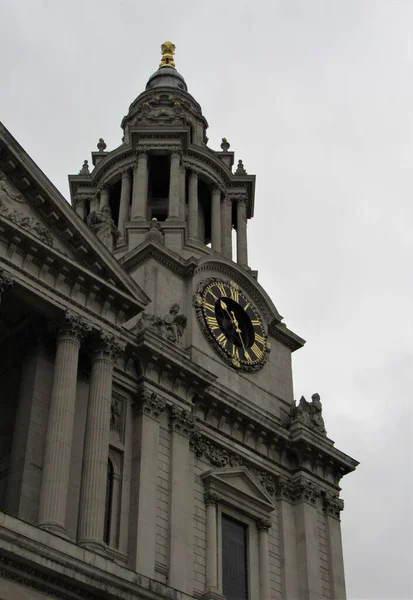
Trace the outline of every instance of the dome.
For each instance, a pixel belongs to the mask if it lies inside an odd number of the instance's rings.
[[[174,67],[166,66],[162,66],[150,77],[146,85],[146,90],[148,90],[157,87],[167,87],[176,88],[181,90],[188,91],[186,83],[183,77]]]

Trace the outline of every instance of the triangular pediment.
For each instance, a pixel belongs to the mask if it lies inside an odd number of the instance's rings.
[[[242,509],[243,512],[253,514],[257,516],[271,513],[274,508],[271,498],[255,480],[251,475],[246,468],[240,467],[226,468],[208,471],[201,476],[204,482],[206,490],[216,493],[226,504],[232,505]]]
[[[82,272],[80,276],[83,280],[86,272],[98,280],[98,287],[108,285],[108,293],[112,297],[113,293],[122,295],[131,312],[138,312],[149,302],[149,298],[139,286],[128,274],[108,249],[101,243],[90,229],[3,125],[0,122],[0,220],[4,222],[5,226],[10,225],[11,235],[17,236],[12,230],[18,229],[22,238],[27,237],[34,248],[38,242],[42,251],[49,248],[53,263],[56,267],[59,260],[54,260],[53,255],[65,256],[70,262],[70,269],[74,270],[76,263]]]

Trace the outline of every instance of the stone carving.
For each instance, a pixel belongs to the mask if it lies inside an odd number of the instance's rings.
[[[98,337],[95,341],[93,348],[95,352],[115,361],[118,357],[125,349],[126,345],[125,343],[106,331],[103,330],[99,332]]]
[[[24,198],[21,193],[14,189],[14,188],[8,181],[4,174],[0,173],[0,197],[7,198],[11,200],[20,203],[25,203]]]
[[[187,435],[190,435],[194,428],[196,422],[194,416],[188,411],[181,408],[173,404],[171,411],[171,427],[173,430],[178,431]]]
[[[154,315],[149,315],[144,312],[138,325],[140,329],[150,327],[156,330],[165,338],[181,346],[181,338],[187,325],[187,317],[184,315],[179,313],[180,308],[179,304],[175,303],[171,307],[168,314],[161,318]]]
[[[222,139],[222,142],[220,146],[223,152],[228,152],[230,145],[228,141],[224,136]]]
[[[197,457],[201,457],[205,453],[206,447],[202,434],[198,429],[194,429],[190,437],[190,447],[194,452]]]
[[[153,218],[151,222],[149,230],[146,237],[147,240],[157,242],[163,244],[163,235],[161,226],[159,222],[156,218]]]
[[[315,503],[317,498],[321,495],[321,490],[311,481],[302,479],[296,482],[293,482],[293,499],[296,501],[305,500],[313,504]]]
[[[84,162],[80,171],[79,172],[80,175],[88,175],[90,174],[89,169],[88,160],[84,160]]]
[[[298,405],[297,406],[294,400],[291,404],[289,413],[282,423],[285,427],[289,428],[292,423],[299,420],[301,422],[322,434],[327,435],[322,414],[322,405],[319,394],[312,394],[312,402],[309,402],[302,396]]]
[[[99,140],[97,146],[99,152],[103,152],[105,151],[107,146],[103,138],[99,138]]]
[[[151,392],[147,390],[141,390],[139,395],[142,402],[142,408],[144,413],[157,418],[165,410],[166,406],[165,402],[159,395],[154,392]]]
[[[118,398],[113,397],[111,403],[111,407],[110,430],[114,431],[120,435],[121,435],[122,431],[122,401]]]
[[[324,492],[323,505],[324,509],[327,514],[336,518],[340,518],[340,513],[344,508],[344,501],[339,498],[337,494],[333,494],[330,492]]]
[[[235,175],[246,175],[247,173],[244,167],[243,162],[244,161],[240,160],[238,162],[237,168],[235,172]]]
[[[258,531],[268,531],[271,527],[272,524],[271,521],[272,520],[261,518],[256,521],[256,523]]]
[[[105,206],[98,211],[93,211],[88,215],[87,223],[94,232],[99,240],[104,244],[109,251],[113,251],[116,246],[117,241],[120,236],[120,232],[115,225],[111,215],[111,210],[109,206]]]
[[[210,505],[217,506],[218,503],[220,499],[218,495],[218,494],[211,492],[206,492],[204,495],[204,501],[206,505]]]
[[[7,290],[13,286],[13,281],[14,283],[12,276],[6,271],[2,269],[0,269],[0,305],[1,307],[2,298],[4,294]]]
[[[60,335],[69,334],[77,339],[81,339],[87,333],[91,332],[92,328],[91,324],[85,319],[76,313],[70,310],[66,310],[63,320],[58,322],[52,323],[50,329],[53,331],[58,331]]]
[[[23,215],[22,213],[16,210],[12,210],[7,207],[2,199],[0,197],[0,214],[24,229],[28,230],[32,234],[40,239],[47,244],[52,247],[54,246],[54,241],[50,232],[37,220],[31,217]]]

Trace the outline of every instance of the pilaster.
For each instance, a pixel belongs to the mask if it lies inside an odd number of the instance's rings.
[[[133,409],[132,454],[129,524],[129,568],[136,572],[153,579],[155,575],[155,560],[156,544],[154,532],[156,531],[156,498],[158,471],[159,417],[166,407],[164,400],[154,392],[142,387],[137,396]]]
[[[269,547],[268,536],[268,532],[271,526],[271,521],[267,519],[259,519],[257,522],[257,527],[259,534],[259,570],[260,592],[260,600],[271,600],[270,581]]]
[[[192,170],[191,169],[189,177],[189,195],[188,218],[188,235],[190,239],[198,239],[198,173]]]
[[[230,198],[224,197],[221,204],[221,251],[223,256],[231,260],[232,258],[232,202]]]
[[[180,204],[180,154],[177,152],[172,152],[170,158],[170,179],[169,192],[168,215],[168,220],[179,220]]]
[[[129,216],[131,193],[131,172],[129,167],[122,172],[121,191],[118,224],[118,228],[121,234],[124,235],[123,227],[124,223],[129,220]]]
[[[212,249],[217,252],[221,252],[221,193],[218,187],[214,187],[212,191],[211,205],[211,241]]]
[[[238,198],[237,207],[237,263],[242,266],[247,266],[248,264],[247,234],[247,226],[246,197]]]
[[[110,196],[109,188],[105,185],[100,191],[100,209],[101,209],[106,206],[109,206]]]
[[[206,584],[205,591],[203,595],[203,600],[224,600],[222,595],[218,589],[218,555],[217,550],[218,546],[217,541],[217,511],[218,503],[220,499],[217,493],[210,492],[206,492],[204,496],[206,507]]]
[[[134,169],[132,200],[132,220],[146,220],[147,214],[148,179],[148,155],[145,151],[138,154],[137,164]]]
[[[332,590],[332,598],[335,600],[346,600],[346,592],[344,566],[341,530],[341,525],[339,517],[341,511],[344,505],[342,500],[332,494],[326,493],[324,499],[324,506],[327,524],[328,546],[330,578]]]
[[[176,406],[172,406],[170,423],[171,431],[171,459],[170,463],[171,473],[170,520],[169,585],[192,596],[193,590],[193,542],[192,538],[193,516],[193,456],[189,446],[189,437],[193,431],[195,423],[194,417],[187,411]]]

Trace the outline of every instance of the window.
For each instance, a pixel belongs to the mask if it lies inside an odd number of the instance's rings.
[[[107,473],[106,498],[105,510],[104,533],[104,540],[105,544],[109,545],[110,543],[111,526],[112,518],[113,488],[114,480],[114,469],[111,460],[108,460]]]
[[[222,517],[222,576],[223,594],[227,600],[248,600],[248,582],[247,575],[248,571],[247,560],[247,538],[248,532],[245,524],[223,514]]]

